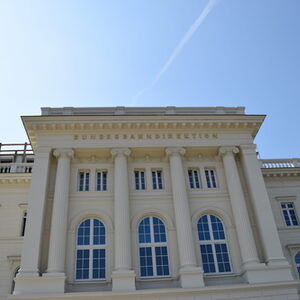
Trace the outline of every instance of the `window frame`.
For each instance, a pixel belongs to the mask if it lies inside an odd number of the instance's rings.
[[[163,170],[159,168],[158,169],[154,168],[155,169],[151,169],[151,174],[152,186],[152,190],[156,191],[160,190],[164,190],[165,189],[164,185]],[[159,179],[158,172],[160,172],[160,177],[161,183],[160,183],[159,183]],[[160,187],[159,189],[159,185],[161,184],[161,189]],[[153,176],[153,174],[154,172],[155,176]],[[156,184],[157,188],[155,188],[155,186]]]
[[[80,192],[89,192],[91,189],[91,174],[90,170],[78,170],[78,178],[77,191]],[[83,187],[81,191],[81,176],[82,172],[84,174],[83,177]],[[87,173],[88,175],[88,184],[87,181]]]
[[[284,226],[288,228],[297,227],[299,227],[299,220],[295,206],[294,201],[280,201],[280,209],[283,220]],[[298,224],[293,224],[293,220],[291,216],[291,210],[293,211],[295,216],[296,222]],[[290,225],[287,224],[287,221],[285,217],[284,211],[288,212],[287,213],[288,220],[290,223]],[[292,205],[292,208],[288,208],[290,207],[283,208],[282,205]]]
[[[198,251],[198,255],[199,255],[202,268],[203,268],[204,276],[211,276],[228,275],[233,274],[233,266],[231,258],[230,253],[229,245],[227,235],[225,228],[224,223],[220,217],[214,214],[210,213],[207,213],[202,215],[198,218],[197,225],[197,237]],[[214,261],[214,266],[216,271],[214,272],[205,273],[203,266],[203,263],[201,249],[201,245],[211,245],[213,256]],[[228,260],[230,268],[230,271],[226,272],[221,272],[217,271],[219,270],[217,255],[216,247],[214,246],[217,244],[225,244],[227,249]],[[210,240],[200,240],[199,237],[199,233],[198,224],[200,220],[200,219],[205,216],[209,217],[208,218],[208,224],[209,230]],[[218,219],[221,223],[223,227],[224,239],[215,239],[214,237],[213,230],[211,222],[211,216],[213,216]]]
[[[187,171],[188,180],[189,188],[189,189],[194,190],[200,189],[204,186],[202,186],[201,176],[199,168],[197,168],[189,167]],[[197,180],[195,178],[195,171],[198,177],[198,184],[199,186],[197,188]],[[192,183],[195,186],[193,187],[192,188]],[[191,175],[190,177],[190,172],[192,172]]]
[[[145,216],[138,222],[137,227],[137,243],[138,249],[137,253],[138,269],[139,279],[143,280],[152,279],[159,279],[170,278],[172,277],[171,273],[170,260],[170,254],[168,244],[168,238],[167,227],[164,221],[159,217],[155,215],[148,215],[146,216]],[[151,276],[143,276],[141,275],[140,252],[140,248],[151,248],[152,267],[153,271],[153,275]],[[169,274],[167,275],[157,275],[157,269],[155,247],[166,247],[167,251],[168,268]],[[155,242],[154,237],[154,233],[153,218],[156,218],[163,223],[165,231],[166,242]],[[143,221],[148,218],[149,218],[150,234],[151,243],[141,243],[139,240],[139,228],[142,222]]]
[[[108,170],[106,169],[98,169],[96,170],[95,183],[95,191],[98,192],[104,192],[108,191]],[[101,174],[101,177],[99,185],[98,184],[98,174]],[[104,173],[106,178],[105,177],[106,182],[104,183],[103,175]],[[100,186],[100,189],[98,189],[98,186]],[[103,188],[104,187],[106,188]]]
[[[108,258],[107,250],[108,246],[107,237],[107,228],[100,218],[94,217],[90,217],[82,220],[79,224],[76,229],[75,242],[75,249],[74,278],[74,282],[78,283],[79,282],[100,282],[107,281],[107,256]],[[92,274],[94,269],[93,266],[93,250],[97,250],[95,249],[104,249],[105,251],[105,274],[104,278],[93,278]],[[85,278],[79,279],[77,277],[77,266],[78,250],[89,250],[89,278]],[[90,223],[89,244],[87,245],[78,245],[78,230],[82,223],[90,219]],[[102,223],[105,229],[105,243],[103,244],[94,245],[93,241],[94,235],[94,220],[98,220],[101,224]]]
[[[135,169],[133,170],[134,176],[134,187],[136,191],[138,191],[147,190],[147,185],[146,170],[144,169]],[[142,172],[144,177],[142,179]]]
[[[215,168],[213,167],[205,167],[204,170],[204,174],[205,178],[206,186],[208,189],[215,189],[219,187],[217,176],[217,173]],[[213,172],[213,176],[212,178],[211,172]],[[213,185],[213,180],[216,183],[214,184]],[[208,177],[206,173],[206,172],[208,172]]]

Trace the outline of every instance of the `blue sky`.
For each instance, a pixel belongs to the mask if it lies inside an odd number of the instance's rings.
[[[166,62],[180,41],[207,5],[208,0],[96,0],[84,1],[68,0],[0,0],[0,142],[23,142],[27,139],[20,119],[21,115],[38,115],[42,106],[161,106],[245,106],[248,114],[268,114],[256,141],[262,158],[300,157],[299,127],[300,103],[300,0],[219,0],[170,66],[155,84],[134,101],[134,96],[149,85]]]

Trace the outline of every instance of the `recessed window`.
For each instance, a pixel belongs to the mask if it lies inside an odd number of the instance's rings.
[[[135,181],[135,189],[138,190],[144,190],[146,189],[145,178],[145,171],[143,170],[136,170],[134,171]]]
[[[208,189],[209,188],[217,188],[216,174],[214,169],[205,169],[205,176]]]
[[[298,277],[300,277],[300,252],[298,252],[295,256],[295,263],[298,274]]]
[[[101,280],[105,279],[106,275],[106,232],[104,224],[100,220],[93,218],[84,221],[80,224],[77,230],[76,257],[76,280]]]
[[[294,206],[295,205],[291,202],[284,202],[282,203],[281,204],[281,208],[284,219],[286,226],[297,226],[299,225],[296,213]]]
[[[199,219],[197,227],[198,229],[198,236],[200,247],[200,252],[204,273],[208,274],[221,273],[226,273],[231,272],[231,268],[229,255],[224,228],[224,227],[220,219],[213,215],[204,215]]]
[[[25,231],[27,218],[27,211],[24,211],[23,214],[22,221],[21,232],[21,236],[24,236],[25,235]]]
[[[88,171],[79,171],[79,175],[78,190],[81,191],[89,191],[90,177],[90,172]]]
[[[159,218],[150,216],[143,219],[140,223],[138,229],[139,252],[140,270],[140,277],[165,277],[170,275],[169,268],[169,264],[167,242],[167,236],[165,226],[163,222]]]
[[[152,170],[152,180],[153,190],[159,190],[163,189],[163,183],[162,174],[162,170]]]
[[[196,189],[201,188],[200,178],[199,171],[198,169],[189,169],[188,172],[189,181],[189,185],[191,189]]]
[[[107,189],[107,171],[105,170],[101,171],[97,171],[96,176],[96,190],[99,191],[106,191]]]

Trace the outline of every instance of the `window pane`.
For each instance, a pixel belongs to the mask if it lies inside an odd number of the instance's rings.
[[[94,249],[93,252],[93,279],[104,279],[105,277],[105,249]]]
[[[89,277],[89,250],[77,250],[76,270],[76,279],[88,279]]]
[[[300,253],[297,253],[295,256],[295,262],[296,264],[300,264]]]
[[[153,276],[153,268],[152,255],[152,251],[151,247],[144,247],[139,249],[140,255],[140,272],[142,277],[149,276]]]
[[[211,240],[209,231],[208,220],[207,215],[201,217],[198,223],[198,234],[199,240]]]
[[[103,223],[96,219],[94,219],[94,234],[93,241],[94,245],[101,245],[105,244],[105,228]]]
[[[201,254],[203,267],[204,273],[215,273],[216,271],[213,254],[212,249],[212,245],[200,245],[200,252]]]
[[[78,229],[77,236],[77,245],[89,245],[90,241],[90,219],[88,219],[81,223]]]
[[[155,247],[156,264],[157,270],[157,275],[160,276],[165,276],[169,275],[168,256],[167,251],[167,247]]]
[[[226,244],[216,244],[215,247],[217,259],[218,264],[219,272],[230,272],[230,266],[229,257]]]
[[[221,240],[225,239],[225,236],[223,226],[221,221],[216,217],[212,215],[210,216],[213,233],[213,236],[215,240]]]
[[[139,242],[142,243],[149,243],[151,242],[150,229],[150,218],[148,217],[144,219],[143,219],[139,226]]]
[[[155,217],[153,217],[153,223],[154,237],[154,241],[157,242],[166,242],[166,238],[165,227],[162,221],[159,219]]]

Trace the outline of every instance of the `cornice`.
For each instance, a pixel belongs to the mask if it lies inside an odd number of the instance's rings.
[[[261,169],[264,177],[295,177],[300,176],[300,168],[281,168],[283,169],[277,168],[272,169],[270,168],[264,168],[266,169]]]
[[[5,174],[0,174],[0,184],[14,184],[27,183],[31,182],[31,173],[3,173]]]
[[[28,116],[22,117],[26,130],[31,141],[34,147],[36,140],[37,134],[47,134],[90,133],[98,133],[103,130],[121,133],[134,130],[143,133],[146,131],[160,132],[164,129],[166,133],[175,130],[183,131],[218,130],[241,130],[250,132],[254,138],[261,125],[265,116],[259,115],[223,115],[177,116],[141,116],[136,116]]]

